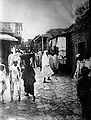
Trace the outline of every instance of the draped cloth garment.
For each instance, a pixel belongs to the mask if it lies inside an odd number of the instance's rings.
[[[34,95],[34,83],[36,82],[35,77],[35,72],[33,68],[30,64],[30,58],[32,57],[31,53],[29,56],[29,54],[21,57],[24,61],[25,59],[25,64],[26,64],[25,68],[22,74],[22,78],[24,81],[25,92],[27,93],[31,93],[29,94]]]
[[[47,55],[46,54],[47,51],[44,51],[44,53],[42,57],[42,69],[43,77],[48,77],[52,75],[53,74],[54,74],[51,68],[50,67],[49,63],[49,59]]]

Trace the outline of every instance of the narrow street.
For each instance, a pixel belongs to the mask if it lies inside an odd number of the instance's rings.
[[[21,102],[15,101],[12,103],[10,102],[9,85],[9,81],[7,78],[7,89],[5,93],[5,100],[6,104],[2,104],[0,101],[0,120],[81,120],[81,108],[79,102],[77,101],[76,90],[76,86],[74,80],[73,80],[68,76],[64,76],[58,75],[52,76],[50,81],[48,82],[50,83],[43,83],[43,78],[41,73],[38,67],[35,69],[36,75],[35,92],[36,99],[34,103],[32,100],[32,96],[30,95],[28,98],[23,95],[22,96],[22,100]]]
[[[91,77],[91,51],[90,28],[89,0],[1,0],[0,3],[0,120],[76,120],[89,119],[91,111],[90,109],[91,99],[91,87],[89,77]],[[43,79],[43,73],[45,77],[49,76],[49,80]],[[23,71],[22,78],[20,78],[20,71]],[[9,79],[9,75],[7,75],[7,79],[5,73],[10,73],[10,81]],[[3,102],[3,92],[5,89],[4,98]],[[73,74],[76,78],[72,79]],[[85,74],[89,71],[89,75]],[[26,93],[24,91],[24,85],[25,89]],[[5,78],[6,80],[6,86],[5,83]],[[79,80],[79,75],[81,77]],[[33,71],[32,66],[34,69]]]

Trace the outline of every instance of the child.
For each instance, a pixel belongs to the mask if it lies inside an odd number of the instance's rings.
[[[6,77],[5,73],[4,69],[5,71],[5,66],[2,64],[0,64],[0,95],[2,103],[4,103],[4,95],[3,97],[6,87],[6,81],[5,83]]]
[[[18,94],[18,99],[20,102],[20,78],[19,80],[20,74],[20,69],[17,64],[19,63],[17,61],[13,61],[13,64],[10,69],[10,87],[11,97],[11,101],[12,103],[15,96],[16,98]]]

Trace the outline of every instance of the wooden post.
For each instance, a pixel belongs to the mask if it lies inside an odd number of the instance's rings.
[[[44,48],[43,41],[43,35],[42,37],[42,53]]]
[[[48,46],[49,42],[48,44],[48,38],[46,38],[47,44],[47,51],[49,48],[49,44]]]

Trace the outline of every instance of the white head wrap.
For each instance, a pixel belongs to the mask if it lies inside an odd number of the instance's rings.
[[[45,50],[44,53],[45,54],[49,51]]]

